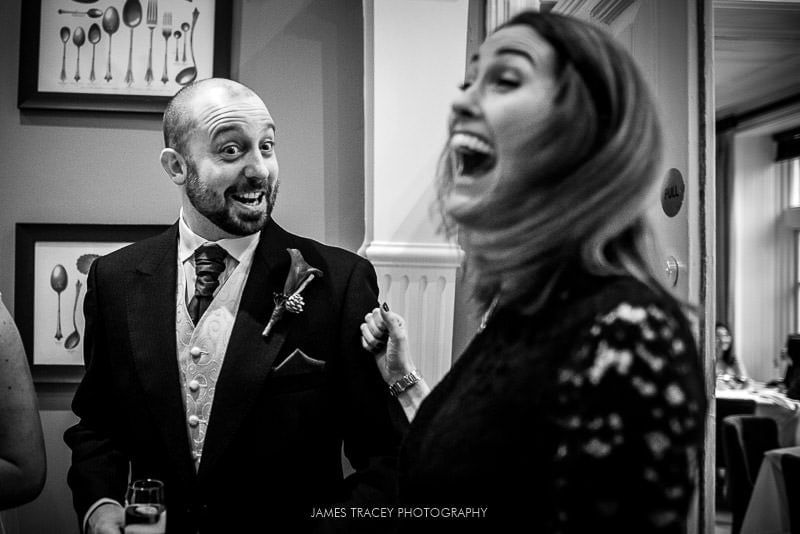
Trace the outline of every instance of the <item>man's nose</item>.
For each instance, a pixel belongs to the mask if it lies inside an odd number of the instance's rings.
[[[249,179],[257,179],[263,181],[268,179],[270,175],[269,169],[267,166],[267,162],[259,150],[257,150],[250,153],[245,169],[245,177]]]

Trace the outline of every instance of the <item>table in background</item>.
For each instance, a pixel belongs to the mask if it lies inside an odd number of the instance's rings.
[[[756,403],[755,415],[768,417],[776,421],[778,429],[778,439],[781,447],[791,447],[800,444],[800,402],[790,399],[776,390],[764,387],[756,383],[745,389],[717,389],[715,393],[716,398],[727,399],[753,399]]]
[[[785,487],[780,459],[782,455],[789,454],[800,457],[800,446],[770,450],[766,452],[760,468],[742,525],[741,534],[790,534],[789,507]]]

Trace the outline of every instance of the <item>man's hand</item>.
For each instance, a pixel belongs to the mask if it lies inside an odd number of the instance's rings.
[[[119,504],[113,503],[104,503],[94,510],[89,517],[87,523],[86,534],[119,534],[124,533],[124,510]]]

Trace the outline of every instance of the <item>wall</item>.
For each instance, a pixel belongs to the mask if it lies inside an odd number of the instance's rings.
[[[408,321],[410,350],[422,375],[433,387],[450,367],[453,355],[455,289],[462,251],[437,231],[440,221],[434,209],[436,166],[447,137],[447,115],[457,91],[453,80],[463,79],[469,5],[468,0],[372,0],[365,3],[365,185],[366,230],[362,252],[376,267],[382,299]]]
[[[235,0],[231,74],[261,94],[278,124],[278,148],[282,185],[275,217],[285,228],[356,251],[363,238],[363,136],[362,7],[358,0]],[[0,19],[8,23],[0,35],[0,157],[0,294],[13,315],[14,291],[14,226],[16,222],[65,223],[171,223],[177,218],[178,194],[157,161],[162,146],[159,116],[69,112],[21,112],[16,108],[19,46],[20,1],[0,3]],[[8,532],[68,534],[77,531],[65,478],[69,457],[60,435],[74,421],[69,406],[73,392],[71,387],[39,387],[38,392],[48,452],[49,474],[44,493],[34,502],[6,514]]]

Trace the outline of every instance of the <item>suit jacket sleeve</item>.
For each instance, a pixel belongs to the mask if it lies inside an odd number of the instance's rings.
[[[397,455],[402,435],[408,424],[398,403],[391,397],[375,363],[374,356],[362,348],[360,341],[360,327],[365,315],[377,306],[378,287],[374,269],[368,261],[359,258],[352,271],[347,285],[342,309],[341,342],[340,352],[346,363],[339,378],[346,391],[345,416],[344,451],[355,472],[346,479],[347,491],[344,506],[378,506],[382,504],[393,505],[397,496]]]
[[[84,353],[86,372],[73,400],[72,409],[81,420],[65,432],[65,441],[72,450],[72,463],[68,473],[68,483],[72,490],[74,506],[80,522],[91,505],[101,498],[110,498],[123,503],[128,473],[128,459],[113,438],[114,406],[110,392],[109,359],[103,328],[101,297],[98,290],[98,270],[103,258],[99,258],[92,263],[87,282],[87,291],[84,303],[85,324]]]

